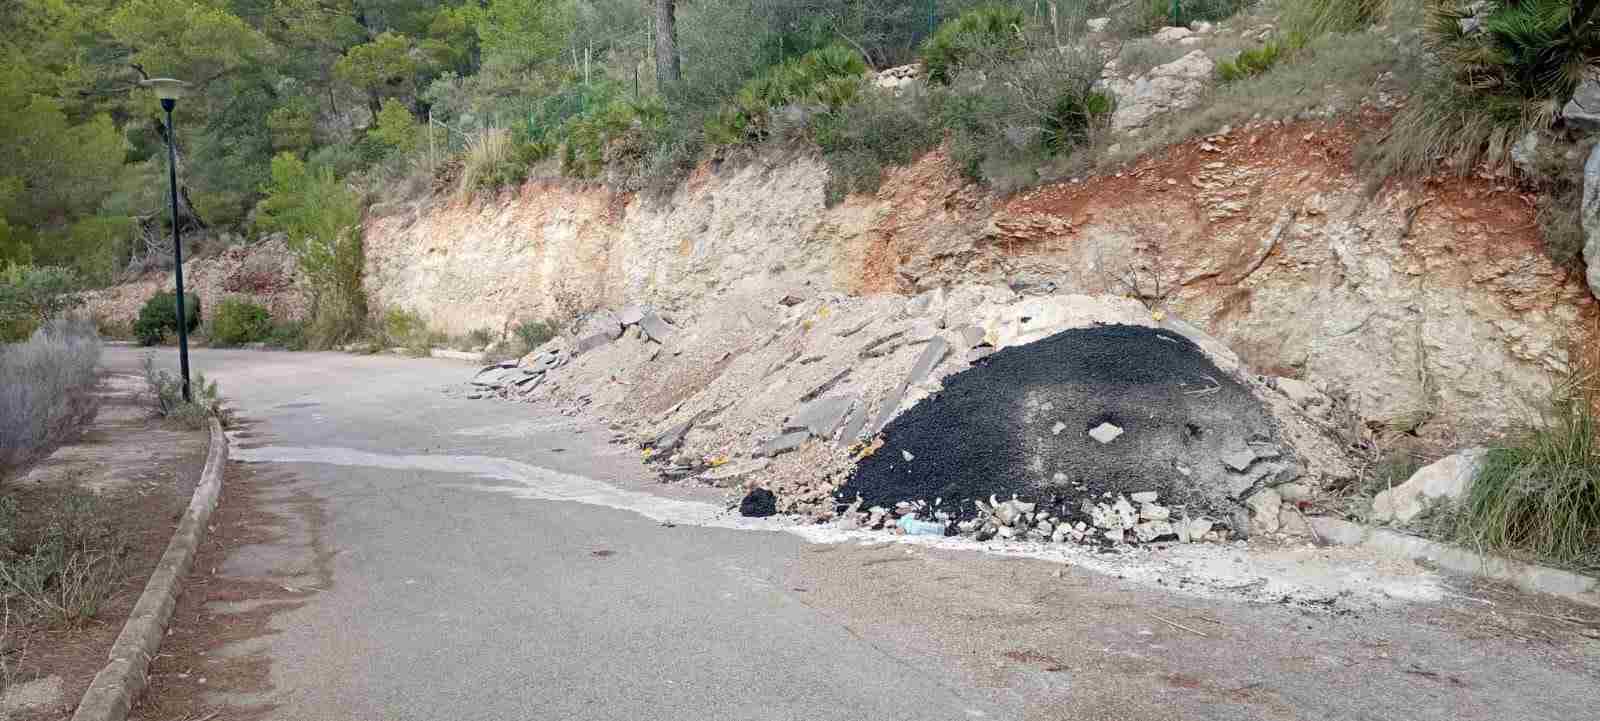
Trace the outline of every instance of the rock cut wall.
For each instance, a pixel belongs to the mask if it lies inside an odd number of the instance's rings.
[[[781,296],[794,289],[909,293],[958,282],[1004,283],[1020,290],[1129,294],[1179,314],[1227,342],[1258,372],[1306,378],[1348,395],[1368,420],[1402,428],[1426,423],[1482,431],[1508,428],[1535,415],[1553,376],[1566,370],[1568,347],[1587,342],[1596,307],[1578,275],[1552,265],[1541,251],[1532,202],[1511,185],[1476,179],[1392,187],[1370,194],[1350,165],[1353,129],[1339,124],[1257,125],[1185,144],[1112,174],[1045,186],[1002,200],[964,182],[939,151],[889,174],[878,193],[824,206],[825,165],[804,156],[731,167],[704,166],[664,201],[552,181],[533,182],[493,199],[420,205],[368,221],[368,282],[375,305],[413,309],[453,333],[484,327],[500,331],[521,318],[559,316],[638,301],[687,313],[725,293]]]

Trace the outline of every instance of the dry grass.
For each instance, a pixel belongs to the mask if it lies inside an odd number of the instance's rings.
[[[54,320],[36,330],[28,341],[0,347],[0,470],[22,463],[42,449],[68,435],[94,408],[89,391],[95,383],[101,346],[92,323],[88,321]]]
[[[0,534],[7,543],[0,550],[0,598],[6,615],[28,621],[78,627],[94,619],[105,602],[116,592],[123,576],[127,540],[117,529],[112,508],[94,495],[76,491],[57,496],[47,508],[30,510],[31,518],[22,518],[14,498],[0,498]]]
[[[459,198],[468,197],[478,189],[489,183],[504,163],[511,159],[513,149],[511,136],[509,130],[498,128],[491,128],[482,131],[470,138],[465,152],[457,192]]]

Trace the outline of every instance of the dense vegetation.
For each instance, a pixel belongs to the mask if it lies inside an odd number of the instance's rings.
[[[702,158],[738,156],[759,143],[793,143],[818,151],[830,166],[829,199],[876,188],[883,170],[945,141],[966,176],[1002,192],[1073,173],[1110,145],[1128,153],[1211,129],[1248,112],[1296,112],[1310,84],[1367,86],[1406,49],[1365,29],[1387,23],[1421,27],[1436,60],[1406,88],[1419,95],[1367,155],[1381,173],[1434,171],[1442,162],[1462,172],[1480,160],[1500,160],[1520,131],[1549,126],[1597,52],[1593,3],[1574,0],[889,0],[681,0],[664,26],[653,2],[618,0],[13,0],[0,10],[0,262],[69,268],[72,283],[93,287],[132,271],[171,263],[165,152],[175,139],[180,171],[179,220],[199,254],[269,232],[284,232],[312,284],[314,313],[302,330],[315,347],[345,342],[365,332],[370,314],[361,291],[362,240],[356,226],[365,207],[447,188],[462,195],[494,190],[536,175],[596,180],[621,190],[669,189]],[[1134,140],[1102,132],[1118,100],[1097,89],[1102,60],[1082,41],[1086,18],[1109,14],[1123,67],[1140,68],[1172,58],[1138,36],[1167,24],[1225,19],[1244,11],[1279,22],[1272,39],[1218,59],[1221,85],[1208,105]],[[893,93],[867,91],[867,69],[923,61],[928,81]],[[193,84],[169,129],[152,94],[139,83],[147,77],[178,77]]]

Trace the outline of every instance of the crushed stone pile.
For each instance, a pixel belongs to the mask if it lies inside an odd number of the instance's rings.
[[[899,416],[884,429],[882,446],[861,460],[838,494],[841,502],[888,508],[911,499],[919,515],[946,521],[988,519],[1007,506],[994,498],[1023,499],[1015,516],[1037,515],[1047,538],[1062,521],[1117,533],[1126,532],[1146,540],[1180,536],[1170,523],[1173,513],[1196,519],[1232,519],[1242,507],[1238,500],[1258,489],[1296,479],[1303,473],[1292,449],[1285,447],[1268,406],[1231,374],[1223,371],[1189,338],[1167,329],[1122,325],[1070,329],[1038,341],[1005,349],[944,380],[943,390]]]
[[[606,423],[614,443],[633,445],[663,480],[725,487],[733,503],[757,488],[771,492],[778,513],[805,515],[815,520],[924,533],[973,523],[1015,492],[1019,503],[1051,502],[1054,492],[1159,493],[1182,514],[1205,512],[1225,525],[1223,489],[1252,493],[1296,474],[1278,471],[1295,466],[1303,484],[1349,476],[1349,466],[1325,422],[1307,410],[1327,408],[1327,399],[1314,389],[1282,379],[1297,397],[1273,389],[1275,381],[1247,375],[1229,349],[1178,319],[1151,311],[1131,298],[1066,294],[1025,295],[1004,286],[973,285],[934,289],[910,298],[896,295],[854,296],[762,281],[729,288],[695,307],[671,309],[639,305],[590,313],[562,335],[519,360],[482,369],[469,396],[530,402],[547,411]],[[1024,472],[965,481],[949,500],[926,491],[953,482],[951,473],[904,481],[904,465],[889,474],[910,485],[862,485],[880,464],[896,460],[918,471],[965,463],[907,434],[937,411],[961,403],[954,378],[977,378],[996,369],[1027,376],[1026,366],[1072,343],[1054,338],[1068,331],[1105,332],[1107,339],[1135,347],[1170,347],[1175,357],[1141,372],[1173,382],[1125,381],[1151,400],[1177,393],[1159,434],[1129,409],[1114,410],[1088,385],[1063,396],[1040,380],[1034,414],[1062,411],[1039,427],[1051,441],[1034,457],[1013,454],[991,467]],[[1170,443],[1172,459],[1233,457],[1244,469],[1191,468],[1192,479],[1153,460],[1158,437]],[[1125,348],[1102,354],[1100,366],[1080,350],[1070,373],[1114,374]],[[1109,446],[1145,448],[1152,458],[1135,463],[1085,434],[1109,438]],[[1182,416],[1201,428],[1199,438],[1170,434]],[[1206,415],[1244,410],[1236,422]],[[970,502],[996,495],[987,512]],[[1020,415],[1005,426],[1023,433]],[[1028,511],[1030,523],[1053,514]],[[991,435],[986,447],[1000,448],[1000,435]],[[1113,473],[1094,470],[1116,459]],[[1045,451],[1074,454],[1044,460]],[[1026,398],[1013,412],[1029,413]]]

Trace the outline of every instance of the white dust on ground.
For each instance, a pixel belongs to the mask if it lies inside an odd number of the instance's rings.
[[[895,543],[1040,560],[1077,566],[1135,583],[1192,595],[1284,604],[1315,610],[1352,611],[1413,602],[1436,602],[1445,596],[1444,578],[1411,562],[1380,558],[1363,549],[1342,547],[1320,548],[1308,543],[1281,546],[1202,544],[1177,544],[1106,551],[1079,545],[1016,541],[980,543],[960,537],[895,536],[888,533],[843,529],[834,524],[817,524],[791,517],[745,518],[716,504],[671,498],[623,488],[589,478],[503,458],[465,455],[392,455],[345,448],[272,446],[257,448],[233,448],[232,457],[241,462],[298,463],[470,475],[497,483],[454,484],[470,491],[500,493],[527,500],[577,503],[629,511],[664,524],[791,533],[811,543]]]

